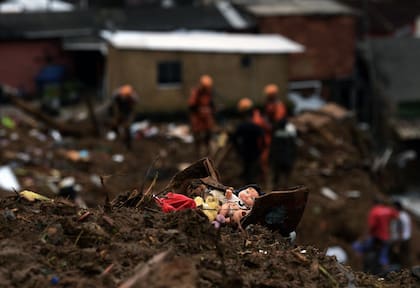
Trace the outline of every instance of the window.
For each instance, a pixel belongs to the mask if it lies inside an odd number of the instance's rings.
[[[252,59],[250,55],[243,55],[241,58],[240,63],[241,61],[241,67],[244,68],[248,68],[250,67],[252,63]]]
[[[176,85],[181,83],[182,81],[181,66],[181,62],[177,61],[164,61],[158,63],[158,71],[157,80],[159,85]]]

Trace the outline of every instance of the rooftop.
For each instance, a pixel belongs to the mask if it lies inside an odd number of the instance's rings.
[[[155,33],[151,32],[138,32],[118,31],[113,33],[105,30],[102,35],[111,45],[117,48],[124,49],[171,51],[205,52],[222,53],[241,53],[264,54],[293,53],[304,52],[303,46],[293,41],[279,35],[266,35],[240,34],[209,32],[160,32]]]
[[[234,3],[241,5],[245,5],[247,10],[253,14],[259,16],[268,16],[291,15],[305,15],[316,14],[325,15],[348,14],[352,14],[356,13],[356,10],[332,0],[235,0]]]

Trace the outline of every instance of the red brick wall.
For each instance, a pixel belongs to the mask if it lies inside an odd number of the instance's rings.
[[[355,18],[352,16],[277,16],[273,17],[262,17],[258,19],[260,32],[267,34],[280,34],[299,43],[304,45],[306,49],[305,53],[295,54],[290,56],[289,74],[289,80],[294,80],[317,79],[321,80],[330,79],[348,76],[352,73],[354,62],[355,40]]]
[[[43,66],[46,64],[46,55],[51,55],[54,64],[61,64],[68,65],[70,62],[68,56],[61,50],[61,42],[57,40],[37,40],[35,41],[8,41],[0,42],[0,82],[5,84],[24,89],[25,92],[31,94],[35,93],[36,89],[35,77]]]

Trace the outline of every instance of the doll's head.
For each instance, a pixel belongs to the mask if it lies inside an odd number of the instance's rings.
[[[259,197],[259,193],[258,192],[255,188],[251,187],[249,187],[245,189],[240,191],[238,194],[238,196],[245,205],[250,208],[254,205],[255,199]]]

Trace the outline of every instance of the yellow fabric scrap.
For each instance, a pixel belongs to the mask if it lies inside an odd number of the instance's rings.
[[[46,201],[51,201],[53,200],[49,198],[41,195],[37,193],[27,190],[23,190],[25,191],[21,191],[19,194],[21,197],[31,202],[34,202],[35,200]]]

